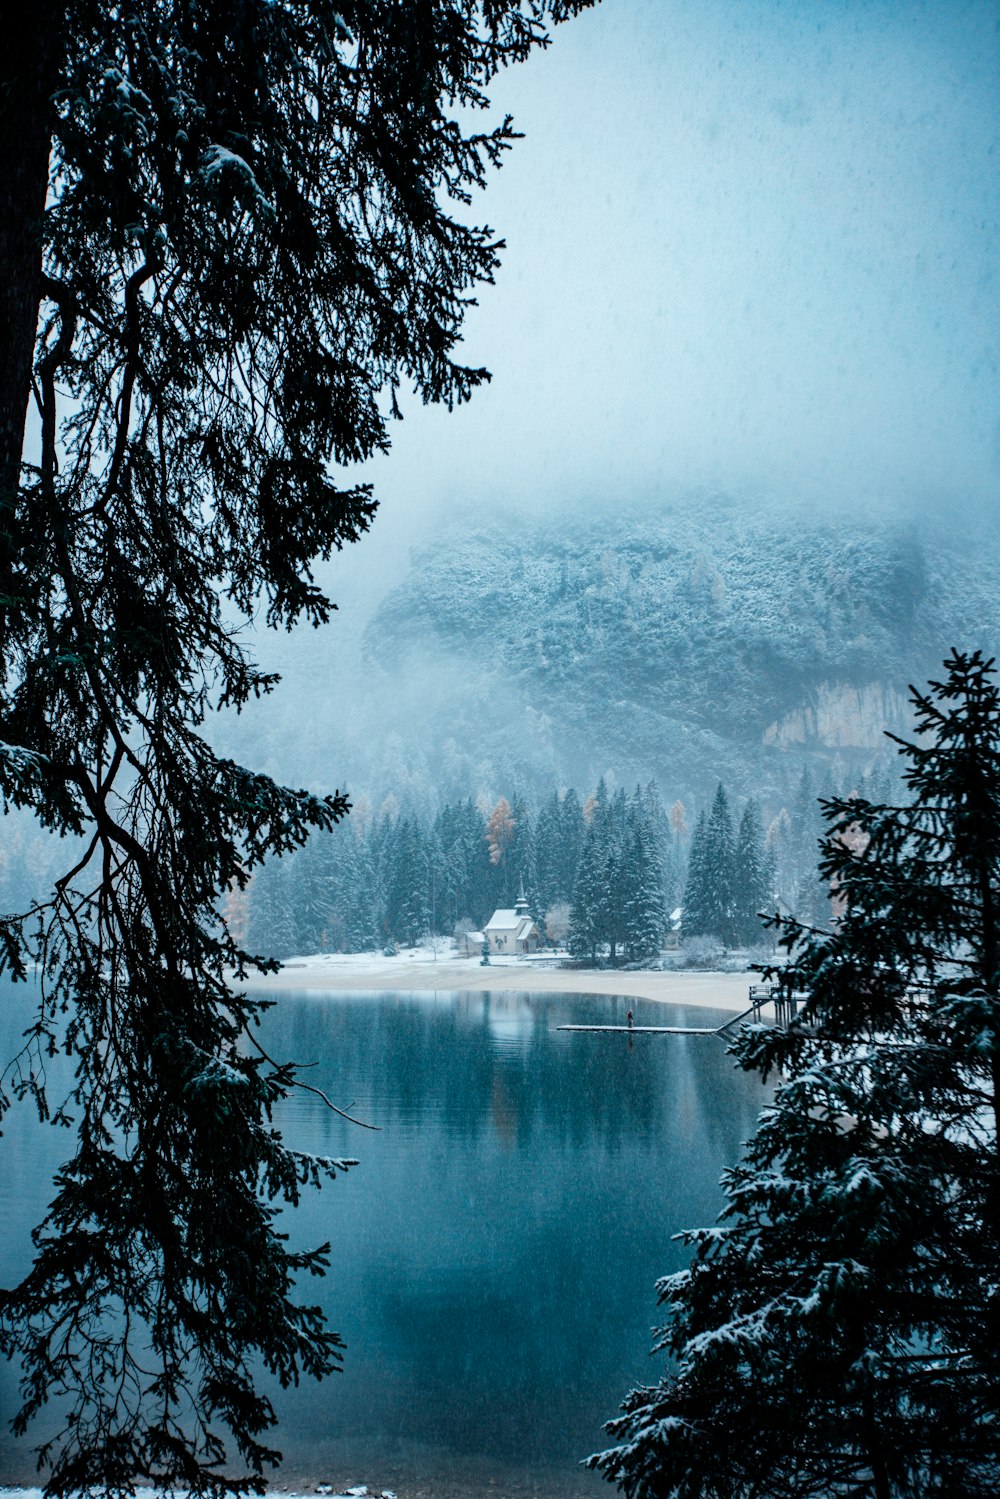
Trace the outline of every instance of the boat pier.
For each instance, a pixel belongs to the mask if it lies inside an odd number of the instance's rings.
[[[702,1035],[721,1035],[731,1027],[744,1021],[761,1022],[763,1008],[773,1006],[775,1026],[786,1028],[797,1015],[803,996],[781,985],[773,984],[750,984],[748,994],[749,1003],[746,1009],[728,1019],[718,1027],[642,1026],[631,1024],[566,1024],[555,1027],[558,1031],[595,1033]]]

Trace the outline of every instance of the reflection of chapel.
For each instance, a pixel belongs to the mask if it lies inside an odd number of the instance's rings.
[[[497,909],[484,928],[483,933],[492,954],[523,954],[537,951],[542,943],[542,934],[529,915],[528,907],[522,885],[514,909],[505,908]]]

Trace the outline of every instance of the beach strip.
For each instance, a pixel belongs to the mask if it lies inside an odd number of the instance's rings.
[[[276,974],[254,975],[238,987],[257,990],[453,992],[458,991],[593,994],[666,1003],[738,1013],[747,1007],[750,985],[760,980],[755,973],[654,970],[621,971],[566,968],[530,960],[508,959],[483,966],[478,959],[433,954],[421,948],[411,953],[387,957],[380,954],[349,954],[319,955],[289,959]]]

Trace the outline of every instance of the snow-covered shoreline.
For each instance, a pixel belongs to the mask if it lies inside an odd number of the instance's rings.
[[[626,971],[573,969],[559,966],[560,959],[495,958],[485,967],[476,956],[467,958],[421,946],[390,956],[382,954],[326,954],[289,958],[277,973],[250,977],[240,987],[272,990],[437,992],[442,991],[509,991],[562,994],[597,994],[737,1012],[747,1007],[749,987],[757,977],[751,973],[655,970]]]

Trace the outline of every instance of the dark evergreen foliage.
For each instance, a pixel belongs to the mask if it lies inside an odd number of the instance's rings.
[[[773,878],[771,862],[766,851],[759,806],[752,798],[746,805],[737,832],[733,856],[732,907],[732,932],[735,943],[742,946],[752,946],[763,941],[764,933],[761,917],[768,915],[773,906]]]
[[[607,852],[603,839],[603,824],[595,813],[591,817],[585,831],[573,896],[568,943],[569,952],[576,958],[587,959],[592,965],[596,963],[598,950],[604,942],[604,929],[603,922],[605,893],[610,875]]]
[[[395,855],[387,882],[385,905],[385,929],[400,944],[411,945],[417,943],[428,929],[430,916],[429,894],[430,874],[426,842],[416,819],[403,818],[396,832],[394,843]]]
[[[274,3],[46,4],[29,13],[23,85],[0,89],[0,205],[9,318],[0,368],[0,797],[79,839],[73,865],[34,911],[0,920],[0,971],[40,964],[40,1008],[15,1075],[46,1117],[73,1124],[77,1140],[36,1241],[35,1267],[0,1300],[2,1346],[23,1366],[22,1432],[49,1396],[66,1394],[65,1422],[44,1453],[49,1491],[129,1492],[136,1479],[213,1494],[259,1486],[274,1453],[260,1440],[274,1416],[251,1371],[264,1366],[285,1384],[338,1363],[338,1339],[293,1292],[296,1276],[323,1270],[326,1251],[293,1252],[274,1224],[276,1208],[342,1165],[295,1155],[270,1125],[273,1102],[297,1082],[295,1066],[264,1056],[254,1038],[255,1003],[229,988],[253,963],[218,914],[219,901],[273,853],[288,852],[344,817],[347,800],[285,789],[214,754],[198,730],[213,704],[238,709],[274,685],[250,660],[233,623],[259,609],[272,625],[326,621],[332,608],[309,569],[366,530],[375,500],[339,468],[385,450],[399,386],[453,406],[487,377],[454,358],[465,306],[498,265],[494,233],[470,224],[464,205],[515,136],[509,119],[479,132],[467,126],[497,71],[545,42],[545,23],[579,10],[588,0]],[[69,1101],[46,1098],[45,1058],[63,1046],[77,1065]],[[40,450],[17,474],[29,390],[38,400]],[[294,906],[294,943],[312,938],[322,912]]]
[[[663,875],[657,836],[651,821],[649,799],[637,789],[628,813],[619,875],[624,895],[622,906],[622,938],[627,959],[631,962],[649,962],[659,957],[665,934]]]
[[[682,911],[683,933],[686,938],[709,933],[712,912],[711,877],[707,860],[707,814],[703,809],[698,815],[691,841],[683,899]]]
[[[598,953],[605,953],[612,966],[620,961],[648,962],[658,957],[665,929],[663,874],[656,837],[650,822],[648,801],[637,787],[630,803],[621,790],[610,800],[602,778],[591,808],[574,888],[570,920],[569,949],[574,956],[596,961]]]
[[[501,892],[503,898],[498,904],[512,906],[522,890],[526,898],[532,919],[542,927],[544,923],[544,913],[539,896],[537,878],[536,845],[532,815],[523,796],[517,794],[510,805],[514,828],[505,863],[505,883]]]
[[[717,936],[726,944],[735,941],[734,923],[735,877],[734,857],[735,851],[734,833],[727,795],[721,781],[717,788],[706,826],[706,845],[705,850],[707,893],[706,931]]]
[[[319,834],[301,851],[285,857],[279,874],[271,860],[252,878],[248,938],[252,949],[273,958],[320,951],[370,951],[390,944],[411,945],[430,935],[451,935],[463,922],[470,930],[483,925],[498,903],[499,877],[489,860],[485,817],[471,801],[445,805],[429,827],[416,816],[395,817],[387,810],[379,820],[353,818],[331,834]],[[297,913],[294,920],[273,897],[274,884],[282,879]]]
[[[604,814],[603,837],[604,841],[606,874],[602,903],[601,920],[605,939],[608,945],[610,962],[616,964],[624,950],[626,927],[626,908],[631,871],[627,869],[627,804],[624,789],[619,788]]]
[[[256,873],[250,888],[248,903],[248,943],[251,950],[261,952],[268,958],[283,959],[295,953],[298,949],[292,885],[292,866],[288,860],[273,859],[266,862]]]
[[[572,891],[567,894],[563,891],[562,870],[562,826],[560,797],[556,791],[542,806],[538,814],[535,832],[535,858],[538,901],[543,913],[559,901],[569,899]]]
[[[710,813],[700,813],[691,846],[683,903],[683,937],[708,936],[727,946],[755,946],[764,938],[761,917],[773,905],[776,876],[775,856],[765,843],[759,807],[753,798],[746,804],[735,837],[725,788],[719,783]],[[787,812],[780,817],[787,824]]]
[[[717,787],[710,812],[704,820],[700,817],[694,836],[684,901],[683,932],[685,937],[709,935],[728,945],[735,940],[734,917],[734,838],[727,794],[720,781]]]
[[[985,1499],[1000,1486],[1000,1160],[1000,698],[991,661],[956,653],[927,693],[914,693],[917,739],[900,745],[911,802],[891,806],[856,797],[830,800],[820,873],[834,892],[835,919],[824,934],[791,919],[780,922],[790,965],[774,975],[807,996],[800,1017],[787,1031],[749,1028],[735,1047],[743,1068],[782,1080],[744,1162],[726,1174],[727,1207],[718,1226],[685,1235],[695,1251],[691,1268],[660,1283],[669,1318],[656,1346],[676,1361],[658,1385],[633,1391],[610,1429],[617,1445],[590,1461],[632,1499]]]
[[[678,903],[679,895],[674,864],[675,840],[669,816],[664,806],[656,782],[650,780],[642,790],[641,795],[645,815],[660,867],[663,898],[664,930],[668,912]],[[683,856],[678,845],[677,852],[679,863]]]
[[[584,824],[583,811],[577,792],[571,786],[562,797],[559,805],[560,850],[556,900],[566,902],[571,901],[584,835]]]

